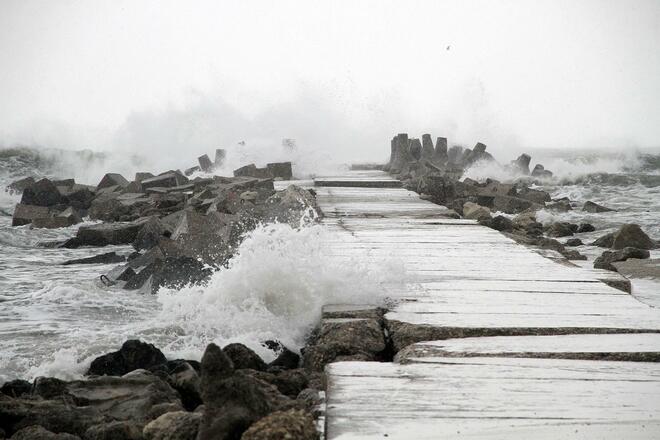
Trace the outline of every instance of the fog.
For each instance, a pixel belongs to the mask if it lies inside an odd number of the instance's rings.
[[[379,160],[388,155],[390,137],[398,131],[448,136],[453,143],[485,142],[498,159],[508,160],[523,150],[550,149],[574,150],[602,148],[629,151],[660,146],[660,1],[326,1],[322,2],[284,1],[57,1],[3,0],[0,9],[0,144],[100,150],[143,155],[159,165],[183,167],[201,153],[211,153],[215,147],[236,148],[240,141],[266,159],[279,155],[281,138],[296,138],[301,162],[318,165],[323,162]]]

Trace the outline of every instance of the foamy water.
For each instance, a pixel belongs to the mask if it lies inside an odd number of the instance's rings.
[[[0,331],[2,338],[0,365],[0,381],[18,377],[30,379],[42,375],[70,378],[81,376],[95,356],[117,348],[128,338],[138,338],[155,344],[170,358],[200,359],[208,342],[224,345],[231,342],[245,343],[267,359],[274,355],[261,344],[267,340],[278,340],[293,349],[301,348],[309,332],[319,319],[322,305],[332,303],[381,304],[386,295],[385,286],[404,282],[403,266],[394,259],[369,265],[367,255],[350,260],[337,258],[330,253],[325,243],[339,239],[322,225],[296,228],[281,224],[264,225],[251,233],[243,242],[227,268],[216,272],[206,286],[189,286],[178,291],[163,289],[156,295],[143,295],[106,287],[98,281],[98,275],[106,272],[115,265],[57,265],[62,261],[114,250],[127,255],[131,250],[127,245],[100,249],[45,249],[33,247],[38,240],[59,238],[74,235],[76,227],[51,231],[9,227],[5,217],[0,233],[15,238],[12,243],[5,243],[4,274],[0,280],[0,287],[4,293],[0,301]]]
[[[158,295],[143,295],[104,286],[97,278],[115,265],[58,265],[65,260],[90,256],[112,250],[127,255],[133,250],[128,246],[79,249],[48,249],[37,247],[39,241],[65,239],[75,234],[77,226],[55,230],[31,229],[27,226],[12,228],[10,215],[19,198],[0,190],[0,382],[17,377],[29,379],[42,375],[70,378],[81,376],[95,356],[118,348],[128,338],[138,338],[155,344],[170,358],[199,359],[206,345],[212,341],[222,345],[232,342],[243,342],[268,359],[273,355],[261,345],[264,340],[277,339],[294,349],[301,347],[309,331],[318,320],[322,305],[332,303],[380,303],[391,289],[405,281],[405,272],[396,258],[369,263],[368,251],[349,260],[335,257],[327,245],[328,241],[349,239],[319,225],[294,229],[285,225],[265,225],[248,236],[227,269],[215,273],[206,287],[192,286],[176,291],[162,289]],[[642,170],[638,161],[604,159],[589,163],[575,162],[558,172],[561,157],[551,168],[559,177],[543,185],[555,198],[566,196],[581,204],[590,200],[618,210],[611,213],[591,214],[576,210],[561,214],[542,209],[537,216],[544,224],[555,221],[588,222],[594,224],[598,231],[577,235],[586,243],[629,222],[639,223],[653,238],[660,238],[660,180],[656,170]],[[0,163],[0,187],[26,174],[48,175],[58,168],[56,163],[43,168],[36,161],[6,156]],[[660,290],[657,280],[633,280],[633,293],[642,301],[657,304]],[[495,177],[503,181],[516,177],[487,168],[468,170],[472,178]],[[599,248],[580,246],[578,250],[593,259],[603,251]],[[78,159],[67,159],[64,173],[54,176],[67,178]],[[653,257],[660,258],[660,252],[654,250]]]

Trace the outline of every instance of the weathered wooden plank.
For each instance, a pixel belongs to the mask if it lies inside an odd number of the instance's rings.
[[[344,362],[332,364],[327,369],[329,379],[327,407],[326,434],[328,439],[452,439],[457,438],[493,439],[622,438],[656,439],[660,434],[660,363],[644,363],[553,359],[462,358],[435,358],[432,363],[403,365],[384,363]]]
[[[486,356],[503,357],[531,357],[581,359],[601,359],[660,362],[660,333],[627,333],[625,334],[581,334],[534,336],[514,336],[463,338],[420,342],[407,347],[397,354],[395,361],[401,363],[436,363],[436,358],[449,357],[482,357]]]

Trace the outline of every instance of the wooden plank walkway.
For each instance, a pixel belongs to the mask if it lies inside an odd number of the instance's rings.
[[[645,335],[587,336],[583,345],[593,342],[595,351],[626,351],[613,342],[628,337],[651,341],[644,353],[657,351],[657,337],[651,334],[660,332],[660,311],[635,300],[631,295],[603,284],[600,279],[618,280],[619,274],[580,267],[541,255],[474,221],[450,218],[450,210],[420,199],[416,194],[401,188],[368,188],[364,180],[384,181],[390,176],[374,171],[358,175],[359,187],[352,186],[351,172],[331,178],[345,186],[322,186],[315,188],[326,226],[339,232],[333,242],[326,243],[329,254],[341,259],[364,258],[365,250],[374,261],[395,256],[407,270],[405,286],[383,286],[396,303],[385,317],[396,351],[417,342],[470,336],[527,335],[558,335],[637,332]],[[544,438],[660,438],[660,398],[650,403],[647,392],[659,390],[660,364],[558,359],[526,359],[495,356],[484,342],[480,359],[448,352],[443,340],[416,345],[414,353],[428,353],[425,363],[417,361],[408,365],[349,362],[329,365],[327,438],[417,438],[521,438],[529,436]],[[511,339],[511,347],[524,341],[531,357],[543,356],[548,339]],[[507,345],[506,339],[493,337],[489,343]],[[569,371],[571,375],[556,377],[557,371]],[[520,374],[532,382],[518,381]],[[544,383],[545,388],[528,388]]]

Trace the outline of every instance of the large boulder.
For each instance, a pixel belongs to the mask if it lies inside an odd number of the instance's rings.
[[[145,426],[143,430],[144,440],[196,440],[202,414],[182,411],[176,411],[174,412],[168,412],[162,415]]]
[[[36,180],[30,176],[12,182],[4,189],[11,194],[21,194],[27,188],[35,184]]]
[[[632,258],[639,259],[648,259],[650,256],[650,251],[643,249],[639,249],[631,247],[626,247],[616,251],[604,251],[594,262],[594,268],[616,271],[616,269],[611,263],[625,261]]]
[[[96,187],[97,191],[102,189],[111,187],[115,186],[124,187],[129,184],[128,180],[120,174],[116,173],[108,173],[104,175],[104,176]]]
[[[282,180],[291,180],[293,177],[292,170],[292,166],[291,162],[280,162],[278,163],[268,163],[266,167],[271,177],[275,179]]]
[[[467,219],[479,220],[491,218],[491,214],[490,210],[486,207],[470,202],[465,202],[463,206],[463,217]]]
[[[66,433],[59,433],[57,434],[47,430],[39,425],[32,425],[17,431],[11,438],[11,440],[81,440],[78,436]]]
[[[572,236],[577,230],[577,225],[566,222],[555,222],[550,225],[546,231],[548,236],[553,237],[561,237]]]
[[[112,422],[95,425],[89,428],[85,433],[84,440],[143,440],[141,426],[132,422],[124,421],[112,421]]]
[[[552,201],[550,194],[545,191],[541,190],[533,189],[526,186],[522,186],[517,188],[515,196],[531,201],[540,205],[544,205],[544,203]]]
[[[67,242],[63,247],[73,248],[83,246],[100,246],[124,244],[130,244],[135,240],[140,229],[147,219],[131,222],[106,223],[81,226],[78,230],[76,236]]]
[[[4,383],[0,389],[0,393],[4,394],[7,396],[15,398],[20,397],[31,392],[32,384],[26,380],[16,379],[11,381]]]
[[[48,207],[60,204],[65,201],[57,187],[52,181],[46,178],[43,178],[32,185],[24,189],[21,200],[21,204],[27,205],[42,206]]]
[[[165,363],[166,359],[162,352],[153,345],[137,340],[127,340],[118,351],[109,353],[99,357],[93,360],[87,372],[88,375],[98,375],[121,376],[134,370],[141,369],[147,369],[154,366]]]
[[[293,227],[300,227],[320,217],[320,211],[317,204],[316,199],[311,192],[295,185],[290,185],[283,191],[278,191],[267,199],[263,205],[266,211],[264,218],[265,222],[275,222],[286,223]]]
[[[170,171],[162,174],[155,177],[148,178],[141,181],[142,188],[145,192],[150,189],[155,188],[170,188],[179,186],[187,183],[190,181],[183,175],[178,172],[174,171]]]
[[[266,363],[252,350],[243,344],[237,343],[233,343],[224,347],[223,351],[231,360],[235,369],[241,369],[266,370]]]
[[[61,192],[66,202],[69,206],[78,210],[85,210],[90,209],[91,203],[95,196],[95,188],[85,185],[74,184],[74,185]]]
[[[317,337],[312,344],[306,347],[303,352],[303,366],[312,371],[322,371],[328,363],[338,360],[358,359],[367,361],[376,360],[379,354],[386,348],[386,344],[383,331],[378,319],[360,318],[349,319],[341,318],[335,319],[324,319]]]
[[[594,241],[591,245],[594,246],[607,248],[611,248],[613,243],[615,233],[609,233],[600,237]]]
[[[166,232],[171,232],[163,222],[156,217],[150,217],[141,227],[136,235],[136,237],[132,244],[134,248],[138,251],[145,249],[149,249],[157,245]]]
[[[614,210],[590,201],[587,201],[583,206],[583,211],[591,213],[596,213],[609,212],[614,211]]]
[[[235,374],[232,362],[222,350],[214,344],[209,344],[203,356],[201,364],[202,372],[202,381],[201,388],[204,405],[204,412],[199,428],[197,440],[238,439],[249,426],[272,411],[268,395],[258,379],[245,375]]]
[[[315,425],[313,417],[305,411],[292,409],[288,411],[281,411],[275,412],[254,423],[241,437],[242,440],[315,440],[319,438]]]
[[[67,433],[82,436],[89,427],[102,422],[103,417],[97,408],[84,404],[80,406],[69,396],[69,400],[74,404],[67,404],[63,400],[21,399],[4,398],[0,396],[0,430],[4,431],[5,435],[10,436],[24,428],[34,425],[38,425],[54,433]]]
[[[631,247],[648,250],[657,248],[656,243],[645,233],[642,230],[638,224],[624,224],[614,235],[611,247],[614,249],[622,249],[626,247]]]
[[[20,226],[32,223],[35,219],[46,218],[50,217],[50,208],[43,206],[27,205],[22,203],[16,205],[13,215],[12,220],[12,226]]]

